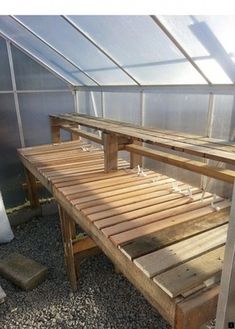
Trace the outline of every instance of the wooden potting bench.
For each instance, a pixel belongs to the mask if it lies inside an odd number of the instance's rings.
[[[26,169],[29,193],[32,204],[38,205],[36,194],[37,184],[36,179],[50,191],[59,205],[66,264],[72,288],[76,289],[79,272],[76,266],[85,255],[94,253],[101,249],[111,260],[114,264],[175,329],[195,329],[215,315],[230,209],[230,201],[197,187],[190,187],[185,183],[154,171],[141,168],[143,155],[166,163],[233,184],[235,176],[235,172],[217,165],[211,166],[205,159],[224,163],[235,164],[235,147],[232,143],[194,135],[135,126],[127,123],[75,114],[65,114],[58,116],[50,116],[53,144],[19,149],[19,155]],[[71,132],[73,141],[60,143],[60,128]],[[186,154],[182,156],[149,148],[149,143]],[[88,235],[82,239],[77,239],[75,227],[76,222]],[[130,151],[130,162],[118,158],[118,150]],[[188,159],[187,154],[199,156],[205,161]],[[77,136],[90,140],[95,143],[86,143]]]

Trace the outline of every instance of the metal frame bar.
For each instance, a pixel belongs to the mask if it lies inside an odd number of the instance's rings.
[[[63,89],[47,90],[41,89],[43,90],[16,90],[16,93],[20,94],[29,93],[53,93],[53,92],[57,93],[64,92],[69,92],[70,94],[71,90],[67,89]],[[8,90],[6,91],[0,91],[0,94],[4,94],[13,93],[13,90],[9,91]]]
[[[233,328],[235,323],[235,314],[234,310],[235,304],[235,238],[234,240],[235,232],[235,184],[234,184],[231,210],[227,236],[224,259],[220,289],[219,297],[218,302],[216,320],[216,324],[215,329],[222,329]],[[233,325],[229,326],[229,322],[233,323]]]
[[[154,15],[150,15],[150,16],[152,19],[164,33],[174,44],[178,49],[187,59],[191,64],[210,86],[211,85],[213,84],[211,82],[203,72],[193,60],[189,54],[186,51],[175,38],[164,25],[160,20],[159,18]]]
[[[16,17],[12,15],[10,15],[11,18],[19,24],[30,33],[33,35],[42,42],[53,51],[58,55],[61,57],[76,68],[88,78],[92,81],[98,86],[100,86],[100,84],[88,74],[83,70],[76,64],[71,60],[60,52],[59,50],[54,47],[48,42],[43,38],[39,36],[39,35],[26,25],[22,22]]]
[[[101,91],[101,105],[102,117],[105,118],[105,95],[103,89]]]
[[[76,86],[72,82],[68,80],[59,73],[53,69],[48,65],[41,60],[35,55],[33,54],[15,41],[8,36],[4,34],[4,33],[0,31],[0,35],[6,40],[11,42],[14,46],[20,50],[32,59],[45,68],[54,75],[61,80],[63,80],[70,88]]]
[[[65,15],[61,15],[62,18],[66,21],[74,28],[84,37],[93,45],[100,51],[111,61],[121,70],[136,84],[139,86],[141,86],[141,84],[125,69],[106,51],[100,46],[89,36],[80,28],[78,27],[76,23],[75,23],[69,18]]]
[[[92,90],[97,91],[103,90],[104,91],[112,91],[129,92],[134,91],[132,92],[143,91],[155,92],[157,91],[162,93],[167,92],[179,93],[182,92],[197,94],[195,93],[206,94],[212,93],[219,94],[235,94],[235,85],[229,84],[231,85],[221,84],[213,85],[209,86],[208,84],[203,85],[201,84],[196,84],[194,85],[144,85],[140,87],[136,86],[124,85],[114,85],[97,87],[95,86],[81,86],[74,88],[83,91],[88,91]]]
[[[16,91],[17,89],[15,76],[14,67],[11,49],[11,45],[9,41],[6,41],[7,51],[9,63],[11,78],[13,90],[14,100],[15,104],[15,108],[17,120],[18,127],[19,131],[19,135],[21,144],[21,147],[25,147],[25,142],[23,130],[22,122],[21,118],[19,102],[17,93]]]

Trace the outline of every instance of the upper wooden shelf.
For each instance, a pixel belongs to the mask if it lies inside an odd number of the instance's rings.
[[[66,130],[66,124],[77,124],[95,129],[104,132],[116,134],[124,137],[136,139],[146,143],[152,144],[177,151],[178,151],[204,158],[231,164],[235,164],[235,142],[226,141],[212,138],[174,131],[143,127],[125,122],[117,121],[79,114],[75,114],[65,113],[67,114],[55,115],[50,115],[54,120],[58,119],[58,125],[63,126]],[[96,142],[102,143],[101,138],[93,134],[94,138],[97,138]]]

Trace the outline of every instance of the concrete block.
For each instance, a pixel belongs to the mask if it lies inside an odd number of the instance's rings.
[[[4,302],[6,297],[6,295],[4,291],[0,285],[0,304]]]
[[[22,255],[17,253],[13,253],[2,260],[0,260],[0,275],[11,281],[22,289],[25,290],[30,290],[34,288],[40,284],[46,277],[47,273],[47,268],[44,266]]]

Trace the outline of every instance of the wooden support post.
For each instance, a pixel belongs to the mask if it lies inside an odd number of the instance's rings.
[[[71,218],[63,209],[60,205],[58,206],[59,210],[62,237],[64,248],[64,255],[67,272],[68,276],[71,286],[72,290],[75,291],[77,290],[77,278],[75,264],[74,256],[73,251],[73,247],[72,242],[76,235],[75,227],[75,223]]]
[[[140,166],[142,167],[142,163],[143,157],[141,155],[131,152],[130,153],[130,168],[134,168],[139,165]],[[143,144],[143,142],[138,140],[133,140],[133,143],[131,144],[142,146]]]
[[[73,291],[77,291],[80,275],[80,265],[83,260],[87,257],[101,252],[101,251],[90,237],[86,236],[82,237],[76,237],[76,224],[73,220],[63,209],[59,204],[59,211],[61,227],[62,238],[64,247],[64,255],[67,272],[71,287]]]
[[[37,195],[37,184],[36,179],[32,173],[27,169],[25,167],[25,172],[27,185],[28,189],[28,196],[30,203],[31,208],[36,208],[40,207],[40,204],[39,199]]]
[[[52,143],[59,143],[61,141],[60,138],[60,126],[57,118],[51,117],[50,118],[51,134]]]
[[[104,152],[104,168],[105,172],[108,172],[117,170],[118,166],[118,136],[114,134],[104,133],[102,135],[103,140]]]
[[[71,132],[71,140],[80,140],[81,138],[80,137],[76,132],[72,131]],[[73,128],[76,128],[78,130],[79,127],[77,125],[73,125]]]

